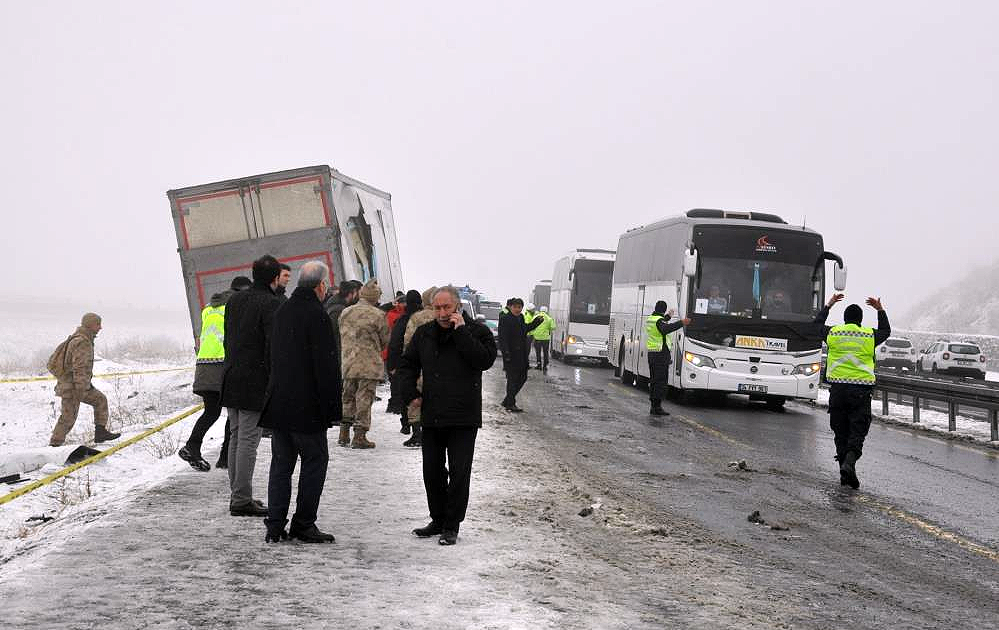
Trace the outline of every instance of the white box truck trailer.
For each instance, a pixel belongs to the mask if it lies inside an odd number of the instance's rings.
[[[227,289],[233,277],[240,275],[251,276],[252,261],[265,254],[272,255],[292,268],[294,286],[300,266],[309,260],[321,260],[329,266],[331,287],[349,278],[361,281],[377,278],[383,290],[383,299],[389,301],[397,290],[404,290],[390,194],[346,176],[325,164],[176,189],[167,192],[175,228],[194,337],[200,334],[200,312],[213,294]]]

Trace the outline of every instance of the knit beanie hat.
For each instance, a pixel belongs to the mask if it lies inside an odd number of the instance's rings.
[[[81,321],[81,325],[86,328],[94,328],[102,322],[101,317],[95,313],[89,312],[82,316]]]
[[[372,304],[376,304],[382,295],[382,291],[376,279],[371,279],[360,289],[359,296],[362,299]]]

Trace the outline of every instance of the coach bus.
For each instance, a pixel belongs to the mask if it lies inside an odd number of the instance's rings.
[[[815,399],[819,388],[821,341],[812,322],[825,300],[826,261],[832,261],[835,290],[845,290],[846,269],[840,257],[824,250],[822,235],[808,228],[790,226],[778,216],[763,213],[697,209],[680,216],[631,230],[620,236],[614,275],[608,346],[616,374],[626,385],[649,378],[645,322],[659,300],[666,301],[674,317],[691,317],[691,325],[674,333],[674,347],[668,381],[673,396],[693,389],[744,394],[779,410],[788,398]]]
[[[611,292],[615,255],[614,251],[595,249],[577,249],[558,260],[554,266],[551,288],[549,310],[556,326],[552,341],[553,354],[567,363],[584,358],[607,362],[608,352],[607,343],[611,301]]]

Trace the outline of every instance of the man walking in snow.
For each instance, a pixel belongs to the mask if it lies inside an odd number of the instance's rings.
[[[108,406],[106,396],[92,385],[94,354],[94,341],[102,326],[102,319],[96,313],[87,313],[82,317],[81,324],[71,336],[61,345],[53,359],[58,365],[53,373],[58,377],[55,392],[61,399],[61,413],[50,437],[50,446],[58,447],[64,444],[67,435],[75,424],[81,404],[87,404],[94,409],[95,432],[94,441],[98,443],[116,439],[121,433],[112,433],[107,429],[108,417]],[[50,370],[53,363],[50,359]]]
[[[475,441],[478,429],[482,424],[482,373],[493,365],[497,352],[495,340],[489,328],[473,320],[461,311],[458,290],[449,286],[437,290],[433,298],[435,321],[419,326],[405,349],[396,372],[400,393],[405,401],[421,408],[423,472],[431,523],[412,532],[419,537],[439,536],[439,545],[456,544],[460,524],[464,519],[467,508]],[[417,388],[417,378],[423,373],[422,392]]]
[[[371,410],[375,397],[376,388],[385,375],[382,353],[387,347],[389,339],[389,330],[385,315],[377,306],[382,291],[377,281],[373,278],[360,289],[358,303],[346,308],[340,316],[340,331],[343,389],[343,414],[338,441],[338,445],[359,449],[375,448],[375,444],[367,439],[366,435],[371,425]],[[354,425],[354,436],[351,442],[349,436],[350,426]]]
[[[522,313],[524,305],[523,299],[513,298],[509,303],[509,312],[501,315],[499,321],[499,336],[507,382],[506,395],[501,405],[509,411],[519,413],[523,411],[516,405],[516,396],[526,382],[529,369],[529,333],[540,326],[544,320],[536,318],[529,324],[526,323]]]

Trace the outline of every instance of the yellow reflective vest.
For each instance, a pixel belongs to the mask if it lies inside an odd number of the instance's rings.
[[[201,315],[202,321],[202,326],[197,357],[198,362],[203,363],[223,362],[225,357],[224,348],[224,323],[225,305],[218,306],[208,306],[204,308]]]
[[[540,325],[528,334],[538,341],[550,341],[555,325],[554,319],[551,316],[539,311],[536,318],[540,318],[544,321]]]
[[[672,352],[673,344],[673,334],[663,336],[657,326],[658,321],[664,318],[660,315],[654,314],[648,317],[646,323],[646,331],[647,335],[646,344],[646,349],[651,352],[657,352],[662,351],[664,346]]]
[[[830,329],[826,341],[828,347],[826,369],[826,380],[831,383],[874,385],[876,381],[875,372],[875,341],[873,329],[850,323],[835,326]]]

